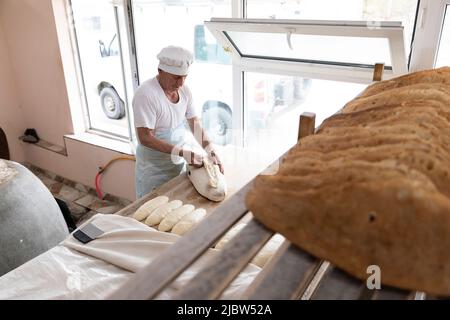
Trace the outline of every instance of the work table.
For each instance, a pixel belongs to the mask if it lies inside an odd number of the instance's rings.
[[[272,157],[268,155],[261,157],[260,154],[255,154],[255,149],[245,149],[229,145],[224,147],[216,147],[217,150],[225,167],[225,176],[227,184],[227,195],[224,201],[228,199],[267,167],[277,156]],[[214,202],[205,198],[198,193],[187,176],[186,171],[184,173],[172,179],[154,190],[116,213],[123,216],[132,216],[137,209],[143,204],[151,199],[162,195],[166,196],[171,200],[180,200],[185,204],[191,204],[198,208],[205,208],[207,215],[224,202]]]

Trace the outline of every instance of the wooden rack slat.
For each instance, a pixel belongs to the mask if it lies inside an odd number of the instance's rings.
[[[168,248],[158,256],[148,265],[138,272],[128,281],[113,294],[108,299],[152,299],[168,284],[197,259],[202,253],[208,249],[240,218],[247,212],[245,205],[245,196],[253,183],[249,181],[242,189],[227,200],[181,239]]]
[[[373,81],[381,81],[383,76],[385,63],[376,63],[374,67],[373,77]]]
[[[375,300],[405,300],[410,299],[410,296],[415,293],[413,292],[412,292],[391,287],[384,287],[382,284],[382,288],[379,290],[374,290],[375,292],[373,298]]]
[[[331,265],[328,261],[322,260],[318,260],[317,267],[312,278],[308,286],[300,298],[302,300],[310,300],[311,298],[314,294],[325,275],[332,269]]]
[[[349,276],[342,271],[332,266],[330,271],[324,276],[317,289],[314,293],[312,297],[313,300],[333,300],[337,299],[342,300],[350,300],[359,299],[364,292],[365,284],[355,278]]]
[[[272,258],[267,264],[243,295],[244,299],[260,300],[281,299],[296,299],[303,294],[313,277],[317,268],[319,260],[301,250],[286,240],[280,247]]]
[[[408,300],[426,300],[427,298],[427,296],[425,292],[417,291],[412,291],[408,297]]]
[[[299,121],[298,140],[312,134],[314,134],[315,128],[315,119],[316,115],[313,113],[307,112],[305,112],[300,115]]]
[[[243,269],[247,266],[249,261],[254,257],[270,238],[274,233],[268,229],[254,219],[248,222],[246,226],[227,243],[205,266],[175,297],[175,299],[185,300],[196,299],[217,299],[223,291]]]

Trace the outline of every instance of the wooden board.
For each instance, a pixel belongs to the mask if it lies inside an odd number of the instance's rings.
[[[227,184],[227,195],[224,201],[230,198],[256,176],[267,167],[271,163],[261,162],[253,162],[249,151],[244,149],[230,146],[224,147],[217,147],[220,156],[225,166],[225,176]],[[123,216],[131,216],[143,204],[154,197],[165,195],[171,200],[179,199],[185,204],[191,204],[198,208],[205,208],[207,215],[209,214],[223,202],[214,202],[205,198],[197,192],[188,178],[186,172],[172,179],[161,186],[155,189],[150,193],[132,203],[116,213]]]

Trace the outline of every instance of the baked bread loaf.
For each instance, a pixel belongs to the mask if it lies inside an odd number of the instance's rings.
[[[365,97],[379,93],[388,90],[401,87],[408,86],[414,84],[424,83],[435,84],[445,84],[450,85],[450,67],[443,67],[438,69],[426,70],[413,73],[398,77],[394,79],[374,83],[364,90],[358,97],[359,98]]]
[[[341,113],[326,119],[314,135],[303,138],[284,158],[276,175],[262,175],[255,178],[253,187],[247,195],[246,204],[257,220],[315,256],[326,260],[363,281],[368,278],[367,268],[372,264],[381,268],[381,280],[383,284],[410,290],[418,290],[437,295],[450,296],[450,256],[447,252],[450,239],[450,68],[433,69],[378,83],[367,88],[360,96],[346,104]]]
[[[446,85],[426,84],[413,84],[415,85],[406,86],[385,91],[367,97],[355,99],[346,104],[342,110],[343,113],[354,112],[385,105],[389,105],[419,101],[435,101],[440,102],[447,106],[450,105],[450,86]]]
[[[402,122],[414,123],[420,125],[428,124],[435,125],[437,121],[441,125],[439,129],[447,129],[450,122],[450,108],[442,103],[435,101],[415,101],[413,102],[382,106],[349,113],[338,113],[324,120],[318,130],[319,133],[323,128],[338,126],[356,126],[361,127],[382,125],[393,121],[397,123]]]
[[[367,266],[378,265],[381,270],[382,283],[406,289],[419,290],[438,295],[450,295],[450,257],[447,244],[450,243],[450,201],[423,179],[400,173],[392,175],[392,179],[378,178],[380,170],[373,170],[371,180],[353,181],[345,181],[338,179],[332,183],[323,183],[317,187],[311,187],[299,181],[292,181],[291,188],[277,187],[267,182],[274,180],[277,176],[261,176],[256,179],[254,189],[248,193],[247,205],[258,220],[268,227],[284,236],[289,240],[317,257],[328,260],[338,267],[363,280],[367,279]],[[324,171],[321,177],[334,176],[335,169]]]

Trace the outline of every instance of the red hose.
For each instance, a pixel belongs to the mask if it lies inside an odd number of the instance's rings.
[[[99,170],[95,177],[95,184],[96,192],[98,197],[103,200],[103,195],[100,188],[100,178],[102,173],[114,162],[118,160],[131,160],[135,161],[135,157],[133,156],[120,156],[111,160],[103,167],[99,167]]]
[[[101,171],[100,171],[96,174],[95,181],[95,186],[97,194],[98,197],[103,200],[103,195],[100,189],[100,183]]]

